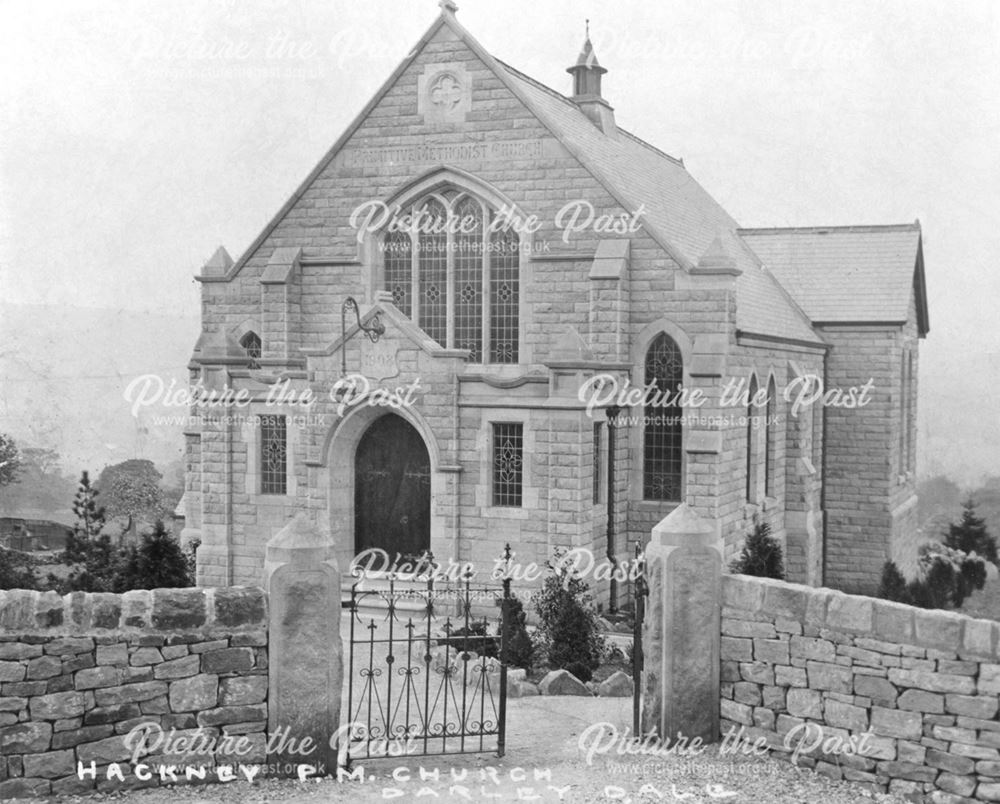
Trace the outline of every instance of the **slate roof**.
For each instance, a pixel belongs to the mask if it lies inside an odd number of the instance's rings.
[[[687,171],[682,162],[662,152],[621,128],[614,137],[606,135],[568,98],[498,61],[531,109],[559,138],[568,149],[631,211],[645,205],[644,226],[683,268],[693,267],[718,235],[725,238],[727,250],[743,273],[737,280],[737,328],[745,332],[820,344],[824,343],[812,328],[808,319],[751,250],[735,235],[738,224]]]
[[[923,279],[921,232],[919,223],[885,226],[820,227],[781,229],[741,229],[739,234],[790,292],[814,323],[900,323],[908,318],[911,289],[916,291],[918,327],[922,336],[929,329]]]

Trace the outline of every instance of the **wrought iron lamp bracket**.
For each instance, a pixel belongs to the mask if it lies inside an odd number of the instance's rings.
[[[346,323],[348,311],[353,311],[357,326],[372,343],[377,343],[381,336],[385,334],[385,327],[381,320],[381,313],[375,313],[368,324],[363,323],[360,317],[360,308],[354,297],[349,296],[343,301],[341,312],[342,336],[341,341],[342,363],[342,373],[346,376],[347,372],[346,365]]]

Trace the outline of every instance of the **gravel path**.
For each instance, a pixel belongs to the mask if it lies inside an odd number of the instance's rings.
[[[245,782],[117,792],[83,797],[65,797],[46,801],[73,802],[121,801],[137,804],[248,804],[279,801],[300,804],[324,802],[361,802],[365,804],[390,800],[401,802],[522,801],[579,803],[685,801],[690,804],[724,801],[734,804],[810,804],[905,803],[902,798],[870,793],[862,787],[832,780],[776,759],[721,756],[714,745],[696,758],[641,756],[621,756],[614,752],[594,755],[589,763],[579,744],[580,735],[595,723],[608,722],[622,731],[631,720],[631,699],[536,697],[508,702],[508,752],[502,760],[492,755],[467,755],[459,758],[418,757],[372,761],[364,764],[365,782],[265,780],[251,785]],[[421,781],[420,768],[433,776]]]

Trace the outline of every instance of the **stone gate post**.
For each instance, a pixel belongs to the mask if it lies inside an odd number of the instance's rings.
[[[336,774],[336,748],[329,743],[339,727],[343,676],[343,651],[340,633],[341,603],[340,593],[341,577],[334,555],[334,544],[328,535],[321,533],[305,514],[300,513],[267,543],[264,583],[269,595],[269,695],[268,718],[269,744],[268,762],[295,765],[313,765],[319,773]],[[307,737],[312,740],[313,749],[309,753],[291,750]]]
[[[699,517],[687,504],[682,504],[653,528],[651,541],[646,550],[646,572],[649,596],[642,632],[644,666],[641,680],[643,695],[641,727],[646,736],[653,731],[664,740],[700,737],[705,744],[719,740],[720,680],[720,659],[721,555],[717,546],[717,531],[714,521]]]

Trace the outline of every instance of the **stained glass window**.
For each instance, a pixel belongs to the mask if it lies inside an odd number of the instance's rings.
[[[429,231],[422,232],[417,239],[419,275],[419,326],[433,339],[444,345],[447,338],[448,251],[447,234],[443,230],[448,212],[438,200],[431,199],[423,206],[424,220]]]
[[[455,248],[454,253],[455,295],[454,308],[454,347],[461,349],[469,349],[471,362],[482,362],[483,318],[483,212],[479,202],[466,196],[455,208],[459,228],[454,237]]]
[[[259,363],[262,353],[262,343],[260,338],[255,332],[251,331],[245,334],[240,340],[240,344],[245,350],[250,360],[249,368],[253,369],[260,369]]]
[[[287,493],[287,443],[286,420],[284,416],[268,415],[261,418],[261,494],[283,495]]]
[[[476,198],[452,189],[435,193],[402,213],[415,215],[414,237],[405,232],[388,232],[383,240],[384,288],[393,294],[394,303],[442,346],[469,350],[471,362],[517,363],[519,359],[519,268],[520,240],[513,227],[497,222],[496,215]],[[414,269],[416,273],[416,299],[410,299]]]
[[[490,361],[496,363],[518,363],[519,329],[519,236],[512,230],[500,230],[491,234],[490,250]]]
[[[392,294],[392,300],[396,307],[407,316],[412,315],[412,247],[410,235],[406,232],[389,232],[383,241],[385,273],[385,286]]]
[[[493,469],[493,506],[520,507],[522,502],[523,459],[523,425],[519,423],[504,423],[493,423],[492,465]]]
[[[647,500],[681,501],[682,451],[681,408],[675,404],[656,404],[656,398],[645,406],[643,498]],[[683,364],[680,350],[675,341],[664,332],[654,339],[646,354],[645,365],[645,383],[658,393],[673,398],[683,382]]]

